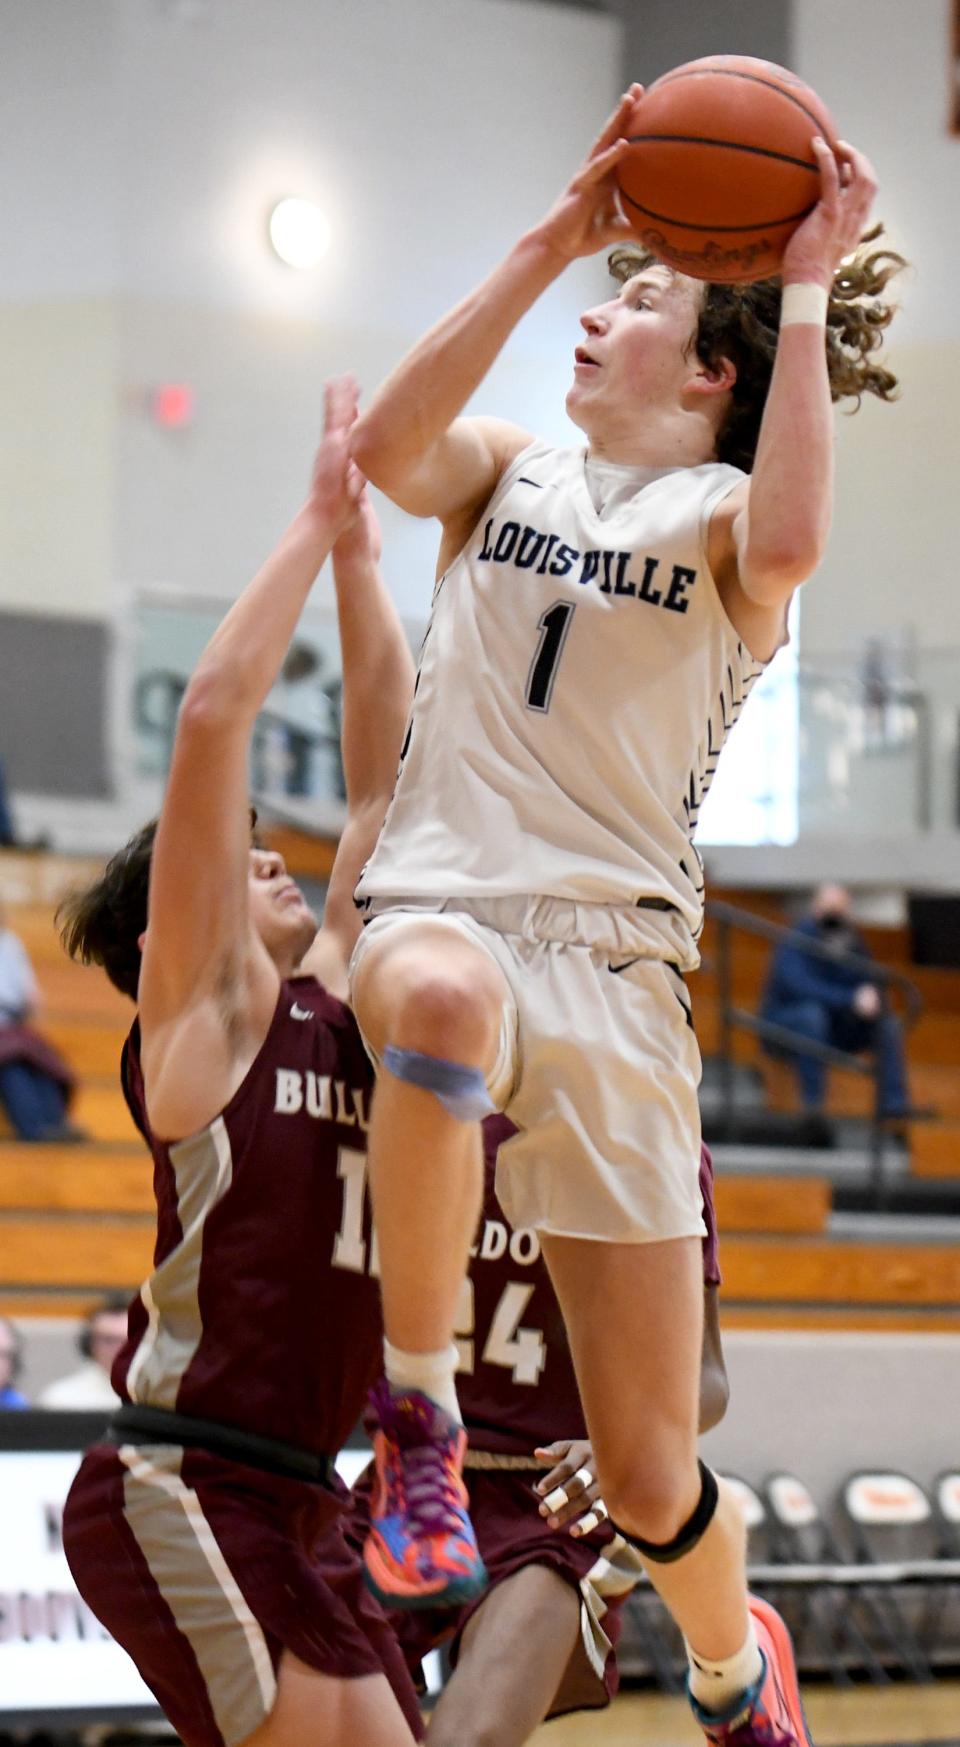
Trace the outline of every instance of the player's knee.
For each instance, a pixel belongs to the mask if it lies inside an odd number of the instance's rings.
[[[696,1467],[693,1461],[652,1459],[648,1457],[635,1462],[618,1474],[603,1477],[604,1497],[611,1515],[617,1525],[628,1533],[654,1545],[665,1545],[672,1542],[688,1519],[699,1492]]]
[[[428,963],[420,966],[411,965],[398,980],[388,1027],[388,1041],[401,1048],[411,1049],[452,1060],[482,1063],[494,1050],[499,1029],[501,1006],[496,986],[483,964],[447,968]]]

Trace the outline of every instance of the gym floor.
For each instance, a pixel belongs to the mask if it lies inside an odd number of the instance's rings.
[[[846,1691],[808,1685],[804,1691],[804,1704],[815,1747],[960,1747],[960,1682],[939,1681],[928,1687],[898,1685],[884,1689],[865,1686]],[[582,1714],[547,1725],[532,1738],[536,1747],[639,1747],[703,1747],[703,1740],[683,1700],[652,1694],[625,1693],[603,1714]]]

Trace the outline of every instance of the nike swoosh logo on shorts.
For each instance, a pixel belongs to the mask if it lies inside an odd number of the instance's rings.
[[[291,1018],[301,1021],[308,1021],[314,1016],[312,1012],[303,1010],[294,1002],[291,1007],[290,1012]]]

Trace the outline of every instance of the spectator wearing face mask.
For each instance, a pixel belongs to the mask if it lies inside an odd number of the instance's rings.
[[[846,954],[870,958],[869,948],[853,924],[850,894],[839,884],[827,883],[817,889],[808,911],[795,926],[796,932],[831,948],[831,958],[808,953],[790,941],[781,942],[774,952],[761,1006],[761,1017],[816,1042],[852,1053],[877,1052],[882,1115],[901,1118],[911,1113],[905,1067],[903,1029],[899,1018],[886,1006],[880,986],[864,979],[863,968],[845,963]],[[777,1047],[775,1052],[787,1058],[795,1071],[804,1110],[820,1112],[825,1102],[828,1065],[810,1055],[790,1053]]]

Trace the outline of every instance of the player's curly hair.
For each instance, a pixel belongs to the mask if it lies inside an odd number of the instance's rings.
[[[694,343],[697,357],[709,367],[728,357],[737,370],[729,416],[717,438],[717,458],[751,472],[777,347],[782,289],[778,277],[749,284],[707,283]],[[880,242],[883,227],[879,225],[865,233],[856,252],[844,262],[834,279],[827,311],[826,348],[832,401],[853,400],[855,410],[868,392],[887,402],[898,393],[897,378],[874,359],[897,307],[882,297],[890,280],[907,264],[903,257]],[[621,285],[658,260],[639,244],[627,244],[614,250],[607,261],[611,275]]]
[[[70,958],[86,965],[101,965],[113,985],[133,1001],[137,1001],[141,958],[139,942],[147,926],[150,869],[158,819],[150,820],[110,859],[100,877],[87,888],[68,895],[59,906],[55,917],[61,943]],[[249,810],[253,846],[259,846],[256,810]]]

